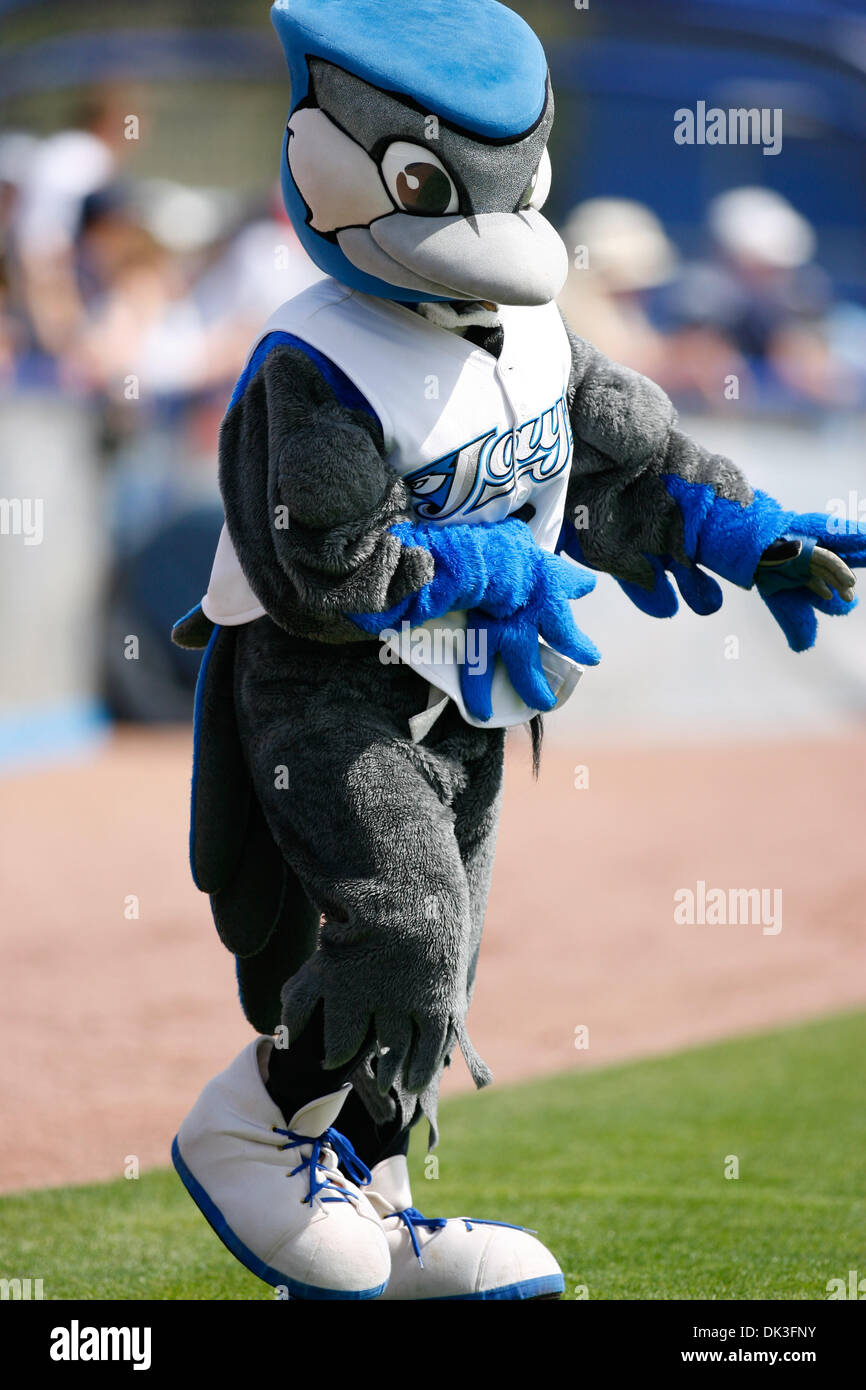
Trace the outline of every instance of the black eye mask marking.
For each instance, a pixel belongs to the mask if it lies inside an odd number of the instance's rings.
[[[460,214],[517,211],[546,147],[554,117],[553,95],[548,78],[547,102],[535,126],[515,141],[491,141],[460,130],[417,107],[410,99],[383,91],[323,59],[309,59],[310,91],[302,104],[317,105],[380,164],[388,147],[394,141],[406,141],[429,149],[451,174],[458,194]],[[438,180],[432,184],[429,195],[443,187]],[[418,207],[419,214],[436,215],[432,210]],[[404,211],[416,210],[406,205]]]

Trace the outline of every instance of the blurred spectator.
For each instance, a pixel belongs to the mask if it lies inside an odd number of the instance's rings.
[[[215,324],[233,322],[244,336],[244,354],[253,338],[274,311],[282,304],[322,277],[322,273],[304,252],[284,209],[279,184],[272,188],[265,207],[239,230],[215,264],[204,274],[198,286],[197,297],[208,321]]]
[[[77,343],[76,364],[90,386],[122,399],[126,390],[132,399],[181,394],[197,390],[207,378],[207,347],[202,324],[189,295],[189,282],[180,263],[144,229],[130,222],[119,236],[116,228],[107,242],[99,233],[100,269],[104,282],[101,294],[95,297]]]
[[[712,258],[687,265],[662,301],[662,311],[671,332],[670,350],[671,374],[683,392],[693,391],[710,403],[719,401],[725,376],[736,372],[743,390],[772,406],[798,399],[823,406],[855,405],[858,397],[857,373],[831,347],[827,323],[833,307],[830,278],[813,260],[817,242],[813,227],[779,194],[763,188],[745,187],[725,192],[710,203],[707,220],[712,242]]]
[[[270,215],[247,222],[227,234],[227,222],[236,218],[236,203],[219,190],[188,189],[163,181],[149,181],[134,192],[114,184],[85,200],[78,250],[79,283],[89,311],[74,349],[76,366],[90,387],[117,398],[131,373],[141,385],[142,398],[180,397],[232,386],[253,339],[276,307],[321,276],[298,242],[287,219],[271,205]]]
[[[49,355],[61,354],[80,325],[82,306],[75,272],[74,243],[86,198],[109,183],[118,167],[124,146],[124,116],[130,96],[107,86],[91,93],[80,106],[73,127],[54,134],[36,145],[21,181],[19,202],[12,230],[22,278],[23,297],[36,342]]]
[[[10,384],[14,378],[15,364],[19,342],[18,324],[10,311],[11,289],[6,262],[0,254],[0,387]]]
[[[17,268],[14,227],[20,206],[22,188],[29,162],[37,143],[35,137],[21,132],[8,132],[0,137],[0,386],[9,388],[14,383],[18,361],[25,351],[26,337],[24,326],[25,312],[21,300],[21,276]]]
[[[677,252],[654,213],[640,203],[625,199],[599,198],[580,203],[572,212],[562,233],[571,258],[570,274],[559,301],[572,328],[616,361],[664,382],[666,375],[667,347],[663,337],[651,322],[647,308],[647,293],[671,279],[677,262]]]
[[[13,225],[19,214],[22,190],[27,174],[28,167],[38,143],[34,136],[21,132],[8,132],[0,136],[0,250],[7,255],[11,249]]]
[[[131,243],[139,240],[143,234],[140,221],[134,210],[131,187],[116,181],[88,195],[83,201],[75,241],[76,278],[83,305],[88,311],[110,287]]]

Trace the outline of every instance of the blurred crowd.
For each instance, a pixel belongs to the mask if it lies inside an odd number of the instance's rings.
[[[661,222],[649,208],[626,199],[588,199],[575,209],[562,232],[576,262],[560,302],[574,327],[614,359],[654,378],[685,408],[719,410],[727,400],[738,399],[746,409],[788,415],[799,411],[857,409],[866,402],[866,309],[839,296],[818,258],[816,230],[781,194],[759,187],[740,187],[719,194],[708,205],[704,255],[684,260]]]
[[[254,200],[232,189],[192,187],[135,175],[128,124],[129,99],[105,87],[84,99],[68,128],[43,138],[15,130],[0,135],[0,403],[35,397],[77,402],[98,422],[98,448],[106,484],[105,529],[114,559],[108,619],[108,700],[116,713],[143,718],[183,716],[195,663],[163,649],[151,689],[117,657],[119,637],[149,622],[160,634],[202,583],[220,521],[215,479],[218,425],[249,346],[274,308],[320,276],[293,235],[276,185]],[[749,187],[729,190],[709,204],[702,252],[687,259],[653,211],[625,198],[591,198],[577,205],[561,230],[573,262],[560,302],[573,328],[616,360],[651,375],[685,408],[722,411],[736,398],[743,409],[784,414],[858,409],[866,405],[866,310],[841,298],[820,260],[820,245],[811,224],[778,193]]]
[[[160,179],[130,179],[124,169],[135,143],[127,139],[128,103],[108,90],[96,94],[83,105],[73,127],[42,139],[16,131],[0,136],[0,390],[7,394],[41,390],[84,398],[103,413],[105,450],[128,480],[131,506],[120,497],[118,522],[126,536],[145,525],[143,493],[159,494],[161,515],[165,517],[166,487],[176,489],[180,506],[186,493],[213,494],[213,459],[220,416],[253,336],[275,308],[318,276],[293,234],[276,187],[255,203],[224,189],[194,189]]]
[[[151,408],[224,398],[255,332],[273,309],[318,276],[292,233],[276,186],[254,204],[227,189],[191,189],[165,180],[126,177],[128,104],[108,88],[84,101],[71,127],[43,139],[18,131],[0,136],[0,387],[6,391],[49,386],[115,404],[136,399]],[[835,408],[861,405],[866,391],[862,310],[837,299],[830,276],[821,268],[815,230],[782,196],[762,188],[739,188],[716,197],[708,207],[705,255],[684,261],[664,226],[648,207],[620,198],[592,198],[577,206],[561,230],[574,262],[561,302],[576,330],[616,359],[648,373],[689,404],[719,405],[723,380],[733,372],[750,407],[771,409],[804,403]]]

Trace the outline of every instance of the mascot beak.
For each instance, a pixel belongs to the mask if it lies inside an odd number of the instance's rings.
[[[390,281],[399,284],[400,270],[447,290],[451,297],[514,305],[543,305],[554,299],[564,285],[569,269],[567,249],[553,227],[541,213],[531,208],[512,213],[486,213],[465,217],[426,218],[398,212],[375,221],[366,229],[372,249],[388,258]],[[363,240],[357,237],[352,244],[351,259],[361,268],[381,276],[383,267],[379,257],[372,255],[377,265],[362,266]]]

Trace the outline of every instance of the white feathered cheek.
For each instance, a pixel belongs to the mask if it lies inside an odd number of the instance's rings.
[[[290,172],[298,190],[311,212],[310,225],[316,231],[324,233],[354,226],[367,227],[372,221],[395,211],[384,187],[378,166],[362,147],[342,130],[321,109],[303,108],[294,113],[289,121],[288,160]]]

